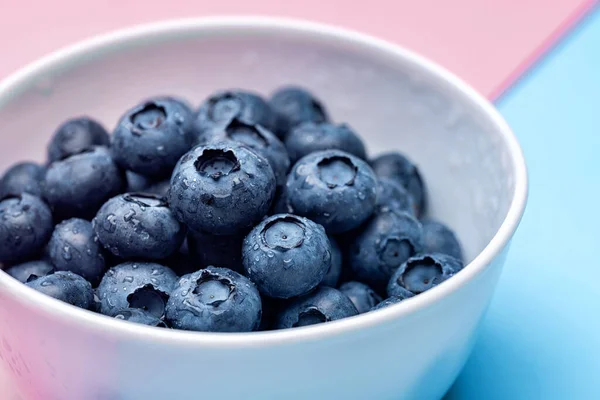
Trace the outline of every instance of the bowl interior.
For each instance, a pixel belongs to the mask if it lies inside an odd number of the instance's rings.
[[[348,122],[365,140],[371,156],[383,151],[398,150],[404,152],[418,164],[426,181],[429,194],[429,214],[447,223],[457,231],[468,260],[473,259],[490,241],[505,218],[514,195],[515,177],[508,146],[499,129],[475,102],[452,85],[406,59],[360,43],[329,36],[268,28],[229,28],[209,31],[193,30],[129,38],[114,46],[93,49],[56,62],[12,92],[0,94],[0,118],[3,122],[0,138],[0,170],[19,160],[45,160],[45,146],[55,128],[66,118],[81,115],[89,115],[98,119],[111,129],[124,111],[145,97],[160,94],[181,95],[197,106],[213,90],[233,87],[251,89],[267,95],[277,86],[290,83],[304,85],[321,97],[335,122]]]

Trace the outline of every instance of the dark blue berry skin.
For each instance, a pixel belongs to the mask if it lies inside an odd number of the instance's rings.
[[[414,294],[407,293],[406,295],[389,297],[385,299],[372,308],[370,311],[374,311],[385,308],[394,304],[400,303],[402,301],[406,299],[414,296]]]
[[[169,204],[178,219],[193,230],[219,235],[235,235],[246,231],[256,224],[268,212],[274,197],[276,186],[275,176],[268,161],[247,147],[229,141],[197,146],[181,158],[173,173],[169,195]]]
[[[352,302],[360,314],[370,311],[375,306],[382,301],[381,297],[372,289],[366,284],[354,281],[343,283],[339,288],[339,291],[345,294]]]
[[[7,170],[0,181],[0,199],[9,196],[17,196],[25,192],[41,198],[42,192],[42,183],[46,170],[46,168],[32,162],[21,162],[14,165]]]
[[[195,140],[192,130],[193,114],[191,110],[183,101],[170,97],[156,97],[145,101],[131,109],[120,119],[111,139],[111,149],[116,162],[123,168],[151,178],[165,178],[170,175],[179,158],[191,148]]]
[[[157,327],[166,328],[168,327],[166,323],[149,312],[138,308],[127,308],[129,309],[120,310],[116,312],[114,318],[134,323],[141,324],[149,326]]]
[[[288,214],[277,214],[264,220],[252,230],[244,240],[242,250],[242,260],[245,273],[257,286],[261,294],[271,297],[285,299],[305,294],[321,283],[331,265],[331,245],[323,227],[306,218]]]
[[[175,217],[163,198],[155,195],[138,193],[129,193],[113,197],[101,207],[93,221],[94,228],[99,239],[105,248],[116,256],[125,259],[140,259],[155,260],[167,258],[179,249],[186,235],[186,228]]]
[[[366,159],[366,150],[362,141],[356,133],[346,124],[341,124],[337,125],[329,123],[316,123],[308,122],[297,126],[288,133],[285,139],[285,143],[291,162],[295,163],[301,158],[311,153],[324,150],[331,150],[335,149],[344,151],[362,159]]]
[[[132,171],[126,171],[126,180],[127,184],[126,189],[127,192],[143,192],[149,186],[153,183],[153,180],[143,175],[138,174]]]
[[[6,273],[23,283],[51,274],[55,271],[54,266],[48,262],[43,260],[35,260],[15,265],[5,270]]]
[[[302,88],[293,86],[286,86],[277,90],[272,96],[270,100],[270,105],[277,115],[277,128],[276,133],[283,139],[292,128],[305,122],[321,123],[328,122],[329,118],[326,110],[322,103],[314,96],[306,90]]]
[[[410,213],[396,213],[391,211],[378,213],[370,220],[359,234],[354,239],[349,248],[349,262],[355,276],[355,279],[368,284],[376,290],[384,289],[393,273],[409,258],[421,252],[423,248],[422,230],[421,225]]]
[[[90,283],[80,276],[68,271],[59,271],[52,274],[41,277],[30,281],[26,285],[36,290],[49,296],[80,308],[87,309],[91,309],[93,302],[93,290]]]
[[[422,254],[412,257],[402,264],[394,273],[390,279],[387,288],[387,292],[388,296],[396,296],[405,297],[421,293],[435,286],[448,279],[458,272],[463,268],[462,262],[453,257],[444,254],[436,253],[431,254]]]
[[[88,117],[79,117],[68,120],[58,127],[51,139],[47,148],[48,158],[49,162],[57,161],[78,153],[90,147],[97,146],[109,146],[109,136],[105,128],[98,122]]]
[[[376,203],[377,180],[373,172],[366,162],[350,154],[337,150],[329,150],[310,154],[297,162],[289,174],[286,189],[289,203],[296,214],[304,216],[324,226],[328,233],[333,234],[343,233],[358,227],[373,213]]]
[[[41,253],[52,233],[53,227],[53,221],[50,209],[40,198],[26,193],[19,196],[6,198],[0,202],[0,263],[12,263],[34,258]]]
[[[389,178],[397,181],[400,185],[404,187],[413,198],[417,211],[417,216],[420,216],[426,212],[427,197],[426,188],[423,180],[416,165],[405,156],[397,152],[389,152],[381,155],[371,161],[371,165],[377,176],[381,178]]]
[[[104,147],[94,147],[59,161],[54,162],[48,167],[43,186],[45,198],[53,211],[55,218],[59,220],[74,218],[92,219],[102,204],[112,197],[122,192],[126,185],[124,173],[116,164],[112,158],[108,149]]]
[[[380,211],[408,212],[416,215],[418,210],[412,197],[397,181],[387,178],[378,178],[377,199],[377,209]]]
[[[240,274],[228,269],[209,266],[205,269],[181,277],[172,293],[166,308],[166,318],[173,328],[193,331],[214,332],[248,332],[256,330],[260,324],[262,312],[261,298],[258,291],[252,281]]]
[[[235,118],[222,128],[217,128],[207,132],[206,139],[206,143],[210,142],[232,140],[248,147],[268,160],[275,174],[278,186],[284,186],[290,165],[290,160],[285,147],[281,141],[272,133],[262,126],[249,124],[237,118]]]
[[[170,179],[167,179],[156,181],[142,175],[137,174],[131,171],[126,171],[127,183],[127,193],[145,193],[157,195],[161,197],[166,197],[170,186]]]
[[[140,308],[159,318],[163,317],[167,301],[178,279],[175,273],[169,268],[159,264],[146,262],[125,262],[109,269],[102,279],[97,291],[100,302],[100,312],[106,315],[113,316],[121,310],[128,308]]]
[[[440,253],[449,255],[463,262],[464,260],[462,250],[459,242],[454,232],[447,226],[435,220],[428,219],[422,221],[423,231],[424,248],[423,253]]]
[[[242,272],[242,244],[244,237],[243,235],[219,236],[198,232],[190,232],[188,235],[188,243],[191,258],[196,262],[197,267],[194,271],[209,266],[213,266],[227,268],[238,272]]]
[[[335,289],[325,286],[321,286],[316,290],[295,300],[284,310],[280,314],[276,326],[279,329],[284,329],[312,325],[358,315],[358,311],[352,302],[346,295]]]
[[[151,184],[143,190],[143,192],[156,195],[162,197],[166,198],[168,194],[168,192],[170,188],[170,179],[159,181]]]
[[[331,263],[330,267],[322,281],[321,284],[327,286],[336,288],[341,275],[343,261],[342,256],[342,252],[337,242],[333,237],[329,236],[329,240],[331,247]]]
[[[107,268],[103,249],[90,222],[85,220],[73,218],[62,222],[56,226],[48,245],[50,259],[52,263],[58,271],[69,271],[81,276],[87,280],[93,285],[97,285],[104,274]]]
[[[195,116],[193,127],[199,144],[205,142],[208,132],[226,126],[232,120],[236,118],[248,124],[255,125],[261,125],[271,132],[275,126],[276,115],[269,105],[262,97],[255,93],[249,91],[239,90],[228,90],[217,92],[210,96],[200,107]]]

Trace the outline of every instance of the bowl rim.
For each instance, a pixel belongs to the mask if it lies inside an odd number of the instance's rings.
[[[4,272],[0,272],[0,287],[6,296],[10,296],[22,304],[48,314],[66,324],[80,325],[85,329],[112,336],[135,337],[139,340],[213,347],[255,347],[294,343],[319,339],[372,327],[410,315],[435,303],[459,289],[485,270],[510,241],[523,215],[528,195],[528,180],[526,166],[522,150],[513,132],[503,118],[490,102],[469,85],[443,67],[426,58],[400,46],[378,38],[351,30],[330,25],[289,18],[250,16],[229,16],[176,19],[140,25],[114,31],[84,40],[58,50],[18,70],[0,82],[0,107],[30,84],[51,71],[91,55],[123,45],[141,44],[150,37],[207,33],[220,33],[236,30],[260,30],[273,33],[282,32],[320,40],[337,41],[344,44],[379,52],[391,58],[410,63],[444,81],[470,100],[500,133],[510,155],[510,161],[514,170],[514,194],[507,214],[499,229],[488,244],[459,274],[437,286],[413,298],[380,310],[320,325],[274,331],[242,333],[212,333],[162,329],[135,324],[127,324],[109,317],[83,310],[49,297],[30,288],[14,279]]]

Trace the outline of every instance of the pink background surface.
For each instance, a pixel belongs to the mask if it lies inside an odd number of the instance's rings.
[[[512,82],[567,29],[597,2],[593,0],[411,0],[372,0],[355,4],[348,0],[228,0],[184,0],[156,1],[107,0],[95,1],[63,0],[44,1],[36,0],[0,0],[0,79],[23,65],[72,42],[117,28],[169,18],[190,17],[220,14],[286,16],[313,20],[343,26],[381,37],[415,50],[442,64],[468,81],[485,94],[493,98]],[[8,379],[0,364],[0,393],[3,400],[13,399]]]
[[[548,38],[552,38],[571,24],[595,1],[591,0],[418,0],[373,0],[354,3],[348,0],[228,0],[184,0],[156,1],[109,0],[97,1],[62,0],[45,1],[35,0],[0,0],[0,55],[0,78],[39,57],[60,47],[90,36],[129,25],[169,18],[202,16],[220,14],[245,14],[296,17],[339,25],[376,35],[418,51],[449,68],[488,96],[494,97],[526,67],[533,61],[532,54],[536,55],[548,47]]]

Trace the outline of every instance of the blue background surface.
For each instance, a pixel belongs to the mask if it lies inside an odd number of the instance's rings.
[[[498,107],[514,130],[522,145],[529,168],[530,196],[526,212],[512,245],[500,283],[474,351],[459,379],[448,394],[447,399],[600,399],[600,12],[593,12],[515,87],[498,102]]]

